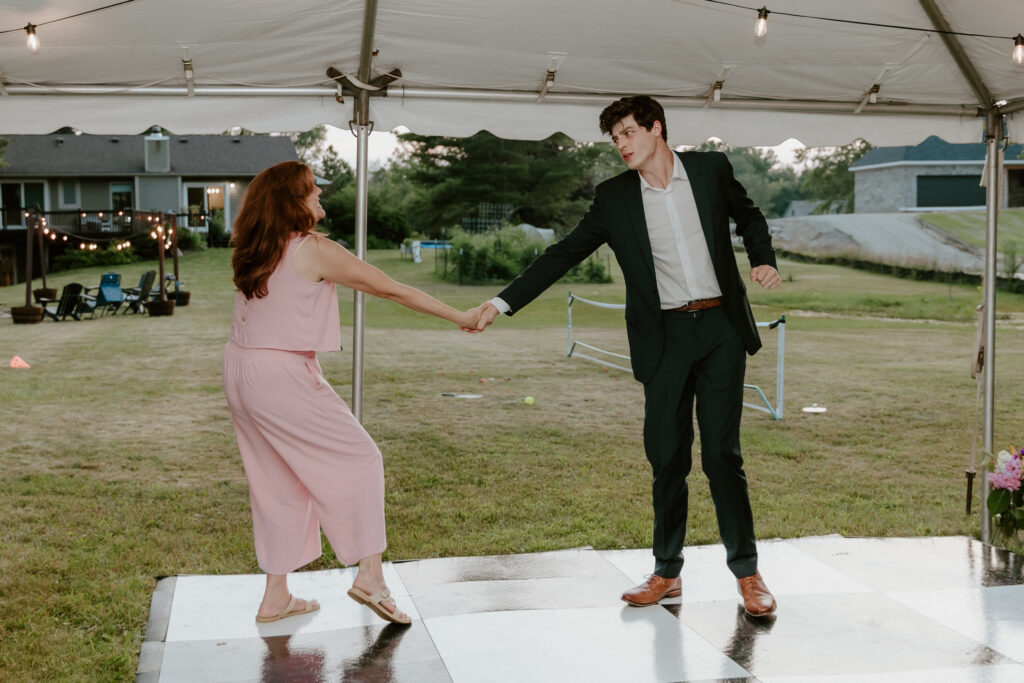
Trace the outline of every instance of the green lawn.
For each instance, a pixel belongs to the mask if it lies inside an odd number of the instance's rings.
[[[982,211],[939,213],[920,213],[920,218],[930,224],[973,246],[984,247],[986,232],[986,214]],[[999,222],[997,228],[997,244],[1001,247],[1010,243],[1017,244],[1018,258],[1024,251],[1024,209],[1002,209],[999,214]]]
[[[227,250],[187,254],[180,268],[193,302],[168,318],[121,316],[24,326],[0,319],[0,361],[18,354],[33,366],[29,371],[0,368],[4,437],[0,444],[0,671],[4,680],[132,680],[157,576],[258,572],[252,549],[248,494],[220,384],[220,353],[229,328],[232,296]],[[364,421],[385,455],[389,559],[538,551],[579,546],[643,548],[651,544],[650,475],[641,447],[642,389],[629,375],[565,356],[567,292],[612,303],[625,299],[620,274],[612,285],[557,285],[517,316],[500,320],[484,334],[471,335],[388,302],[367,298]],[[765,538],[837,533],[852,536],[977,534],[978,519],[964,515],[964,469],[970,462],[979,415],[975,383],[966,373],[974,337],[973,308],[981,294],[973,287],[903,280],[832,266],[783,262],[781,290],[750,292],[759,320],[787,314],[786,418],[779,423],[754,410],[744,416],[743,437],[758,534]],[[1000,449],[1024,442],[1024,296],[998,295],[995,440]],[[386,271],[460,307],[471,307],[496,293],[499,286],[461,287],[432,279],[432,254],[418,265],[389,252],[371,252],[370,259]],[[351,397],[351,292],[341,296],[345,352],[320,356],[326,375],[346,401]],[[713,512],[698,460],[694,467],[689,544],[717,542]],[[613,345],[623,343],[621,312],[579,320],[580,332]],[[57,288],[72,280],[95,285],[102,269],[57,274],[49,280]],[[0,288],[0,308],[24,304],[24,286]],[[120,270],[131,285],[150,263]],[[442,397],[442,392],[484,394],[478,401]],[[822,416],[800,412],[813,402],[828,408]],[[337,566],[330,550],[313,568]]]

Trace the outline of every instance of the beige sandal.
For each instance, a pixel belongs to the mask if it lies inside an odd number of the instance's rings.
[[[393,612],[386,609],[381,603],[385,600],[391,598],[390,591],[386,588],[379,592],[371,595],[360,589],[354,586],[346,593],[355,601],[370,608],[380,617],[390,622],[400,624],[411,624],[411,619],[406,614],[404,619],[399,618],[400,610],[397,609],[397,605]]]
[[[270,616],[261,616],[257,615],[255,619],[257,623],[269,623],[293,616],[310,613],[318,610],[320,606],[316,600],[306,600],[305,609],[296,609],[297,598],[290,594],[290,599],[288,604],[281,612],[276,615]]]

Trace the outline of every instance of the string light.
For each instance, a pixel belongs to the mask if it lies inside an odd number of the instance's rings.
[[[117,6],[133,2],[136,0],[122,0],[111,4],[43,22],[36,24],[29,22],[26,26],[14,29],[0,30],[0,34],[10,33],[16,31],[24,31],[27,35],[27,47],[33,54],[38,53],[40,46],[40,42],[36,30],[40,26],[50,24],[112,8]]]
[[[976,33],[940,29],[933,27],[918,27],[857,20],[828,17],[780,11],[769,11],[766,6],[756,9],[751,6],[723,0],[705,0],[705,2],[751,11],[756,11],[758,16],[755,25],[754,30],[756,38],[762,38],[766,35],[768,14],[773,13],[782,16],[845,24],[865,26],[958,36],[1012,40],[1014,44],[1011,55],[1013,63],[1024,66],[1024,34],[1019,34],[1015,37]],[[680,3],[688,0],[675,0]]]
[[[769,10],[764,6],[757,10],[757,18],[754,27],[754,35],[758,38],[762,38],[766,35],[768,26],[768,18]]]
[[[24,29],[27,35],[27,47],[33,54],[38,53],[40,48],[40,42],[36,32],[36,26],[29,22]]]

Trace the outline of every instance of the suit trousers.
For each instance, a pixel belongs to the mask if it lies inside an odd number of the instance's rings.
[[[654,376],[644,385],[645,397],[644,447],[653,471],[652,487],[654,515],[653,553],[655,557],[655,575],[672,579],[681,572],[688,511],[688,476],[692,464],[691,449],[694,439],[693,413],[695,404],[700,437],[702,469],[707,477],[729,568],[738,579],[757,572],[757,555],[751,508],[739,441],[746,357],[743,345],[722,307],[696,312],[663,311],[662,318],[665,341],[664,352]]]

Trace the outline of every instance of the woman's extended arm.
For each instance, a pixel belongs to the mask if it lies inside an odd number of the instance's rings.
[[[343,247],[331,240],[315,234],[295,255],[295,267],[302,276],[314,281],[326,280],[382,298],[394,301],[416,311],[436,316],[455,323],[466,331],[475,331],[480,313],[479,307],[463,312],[457,310],[420,290],[396,281],[374,266],[359,259]]]

